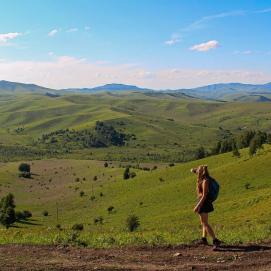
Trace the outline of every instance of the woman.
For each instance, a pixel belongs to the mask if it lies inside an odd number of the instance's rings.
[[[207,234],[213,239],[213,243],[214,247],[220,246],[221,242],[221,241],[217,239],[215,234],[211,226],[209,225],[208,220],[208,213],[214,211],[213,205],[211,199],[210,201],[210,197],[208,197],[209,185],[212,180],[208,172],[208,168],[206,165],[202,165],[197,168],[195,168],[191,170],[192,172],[197,174],[197,192],[198,200],[197,204],[194,209],[194,212],[199,214],[200,220],[202,227],[202,238],[199,244],[208,245],[207,238]]]

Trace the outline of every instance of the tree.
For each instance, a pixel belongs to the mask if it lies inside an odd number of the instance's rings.
[[[234,156],[239,158],[240,157],[240,153],[237,147],[237,145],[235,141],[233,144],[233,148],[232,146],[233,150],[233,154]]]
[[[31,176],[31,168],[29,164],[25,163],[21,163],[19,166],[20,176],[26,178],[30,178]]]
[[[9,228],[16,220],[15,209],[14,198],[13,194],[9,193],[9,194],[1,199],[0,204],[0,223],[6,227],[7,228]]]
[[[206,154],[205,151],[204,147],[201,146],[201,147],[197,149],[195,153],[195,157],[196,159],[200,159],[204,158]]]
[[[123,179],[126,180],[130,178],[130,169],[131,168],[127,167],[126,168],[123,175]]]
[[[127,217],[126,224],[129,231],[132,232],[136,230],[140,225],[140,223],[139,218],[135,215],[131,215]]]
[[[258,142],[254,139],[252,140],[251,141],[249,147],[249,155],[252,156],[256,154],[258,148],[257,143]]]

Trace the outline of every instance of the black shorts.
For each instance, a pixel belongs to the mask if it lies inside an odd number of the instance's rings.
[[[199,211],[199,213],[209,213],[214,211],[214,208],[212,202],[208,199],[206,199],[203,204]]]

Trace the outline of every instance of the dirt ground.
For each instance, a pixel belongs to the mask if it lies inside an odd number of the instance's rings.
[[[212,247],[192,246],[182,246],[171,248],[136,248],[114,249],[93,249],[69,247],[45,246],[9,245],[4,245],[0,246],[0,270],[66,270],[96,270],[100,271],[123,270],[149,271],[158,270],[252,270],[271,270],[271,243],[259,245],[224,246],[216,251],[212,251]]]

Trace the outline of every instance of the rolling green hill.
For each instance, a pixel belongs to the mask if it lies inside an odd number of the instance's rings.
[[[31,162],[33,179],[27,179],[19,178],[17,174],[18,162],[0,164],[0,192],[2,196],[9,192],[14,193],[18,210],[31,210],[34,218],[25,223],[16,223],[15,227],[8,230],[1,230],[0,243],[14,242],[19,243],[49,243],[70,242],[71,232],[71,226],[75,223],[83,223],[85,228],[79,239],[84,241],[91,246],[103,246],[136,244],[141,245],[176,244],[189,242],[200,236],[198,217],[193,212],[195,201],[195,176],[190,173],[189,169],[200,164],[208,164],[211,174],[221,183],[221,190],[219,198],[215,204],[215,211],[211,216],[211,220],[214,225],[219,237],[228,242],[243,242],[259,240],[270,238],[271,198],[270,172],[271,152],[270,145],[266,145],[257,155],[251,158],[247,154],[247,150],[242,150],[241,158],[233,157],[231,153],[210,157],[202,160],[171,166],[157,164],[159,169],[149,171],[130,169],[138,175],[132,179],[123,180],[123,174],[124,168],[120,168],[118,163],[109,163],[109,167],[104,167],[103,162],[82,160],[47,160]],[[129,214],[134,214],[139,217],[141,225],[136,233],[127,233],[125,221]],[[102,224],[95,224],[94,219],[101,216],[103,220]],[[109,206],[114,206],[114,212],[109,214],[107,210]],[[46,217],[41,214],[45,209],[50,214]],[[55,228],[56,224],[61,224],[62,232]],[[143,166],[152,168],[155,164],[148,164]],[[85,192],[83,196],[79,196],[81,191]]]
[[[119,148],[119,147],[80,149],[70,154],[59,153],[60,156],[79,158],[113,160],[142,161],[183,161],[192,159],[196,148],[202,145],[208,150],[229,130],[233,133],[238,133],[245,129],[259,129],[271,132],[271,103],[239,103],[204,101],[181,94],[177,95],[162,93],[153,93],[125,92],[123,93],[105,93],[89,95],[65,95],[58,97],[51,97],[41,94],[0,94],[0,147],[17,146],[18,152],[0,151],[1,160],[8,160],[21,159],[26,156],[30,159],[37,158],[51,157],[51,154],[43,150],[43,146],[35,145],[36,141],[43,135],[61,129],[73,129],[77,130],[94,128],[96,121],[103,121],[113,126],[118,130],[127,134],[135,134],[136,140],[128,141],[126,146]],[[19,151],[23,147],[27,147],[29,151]]]

